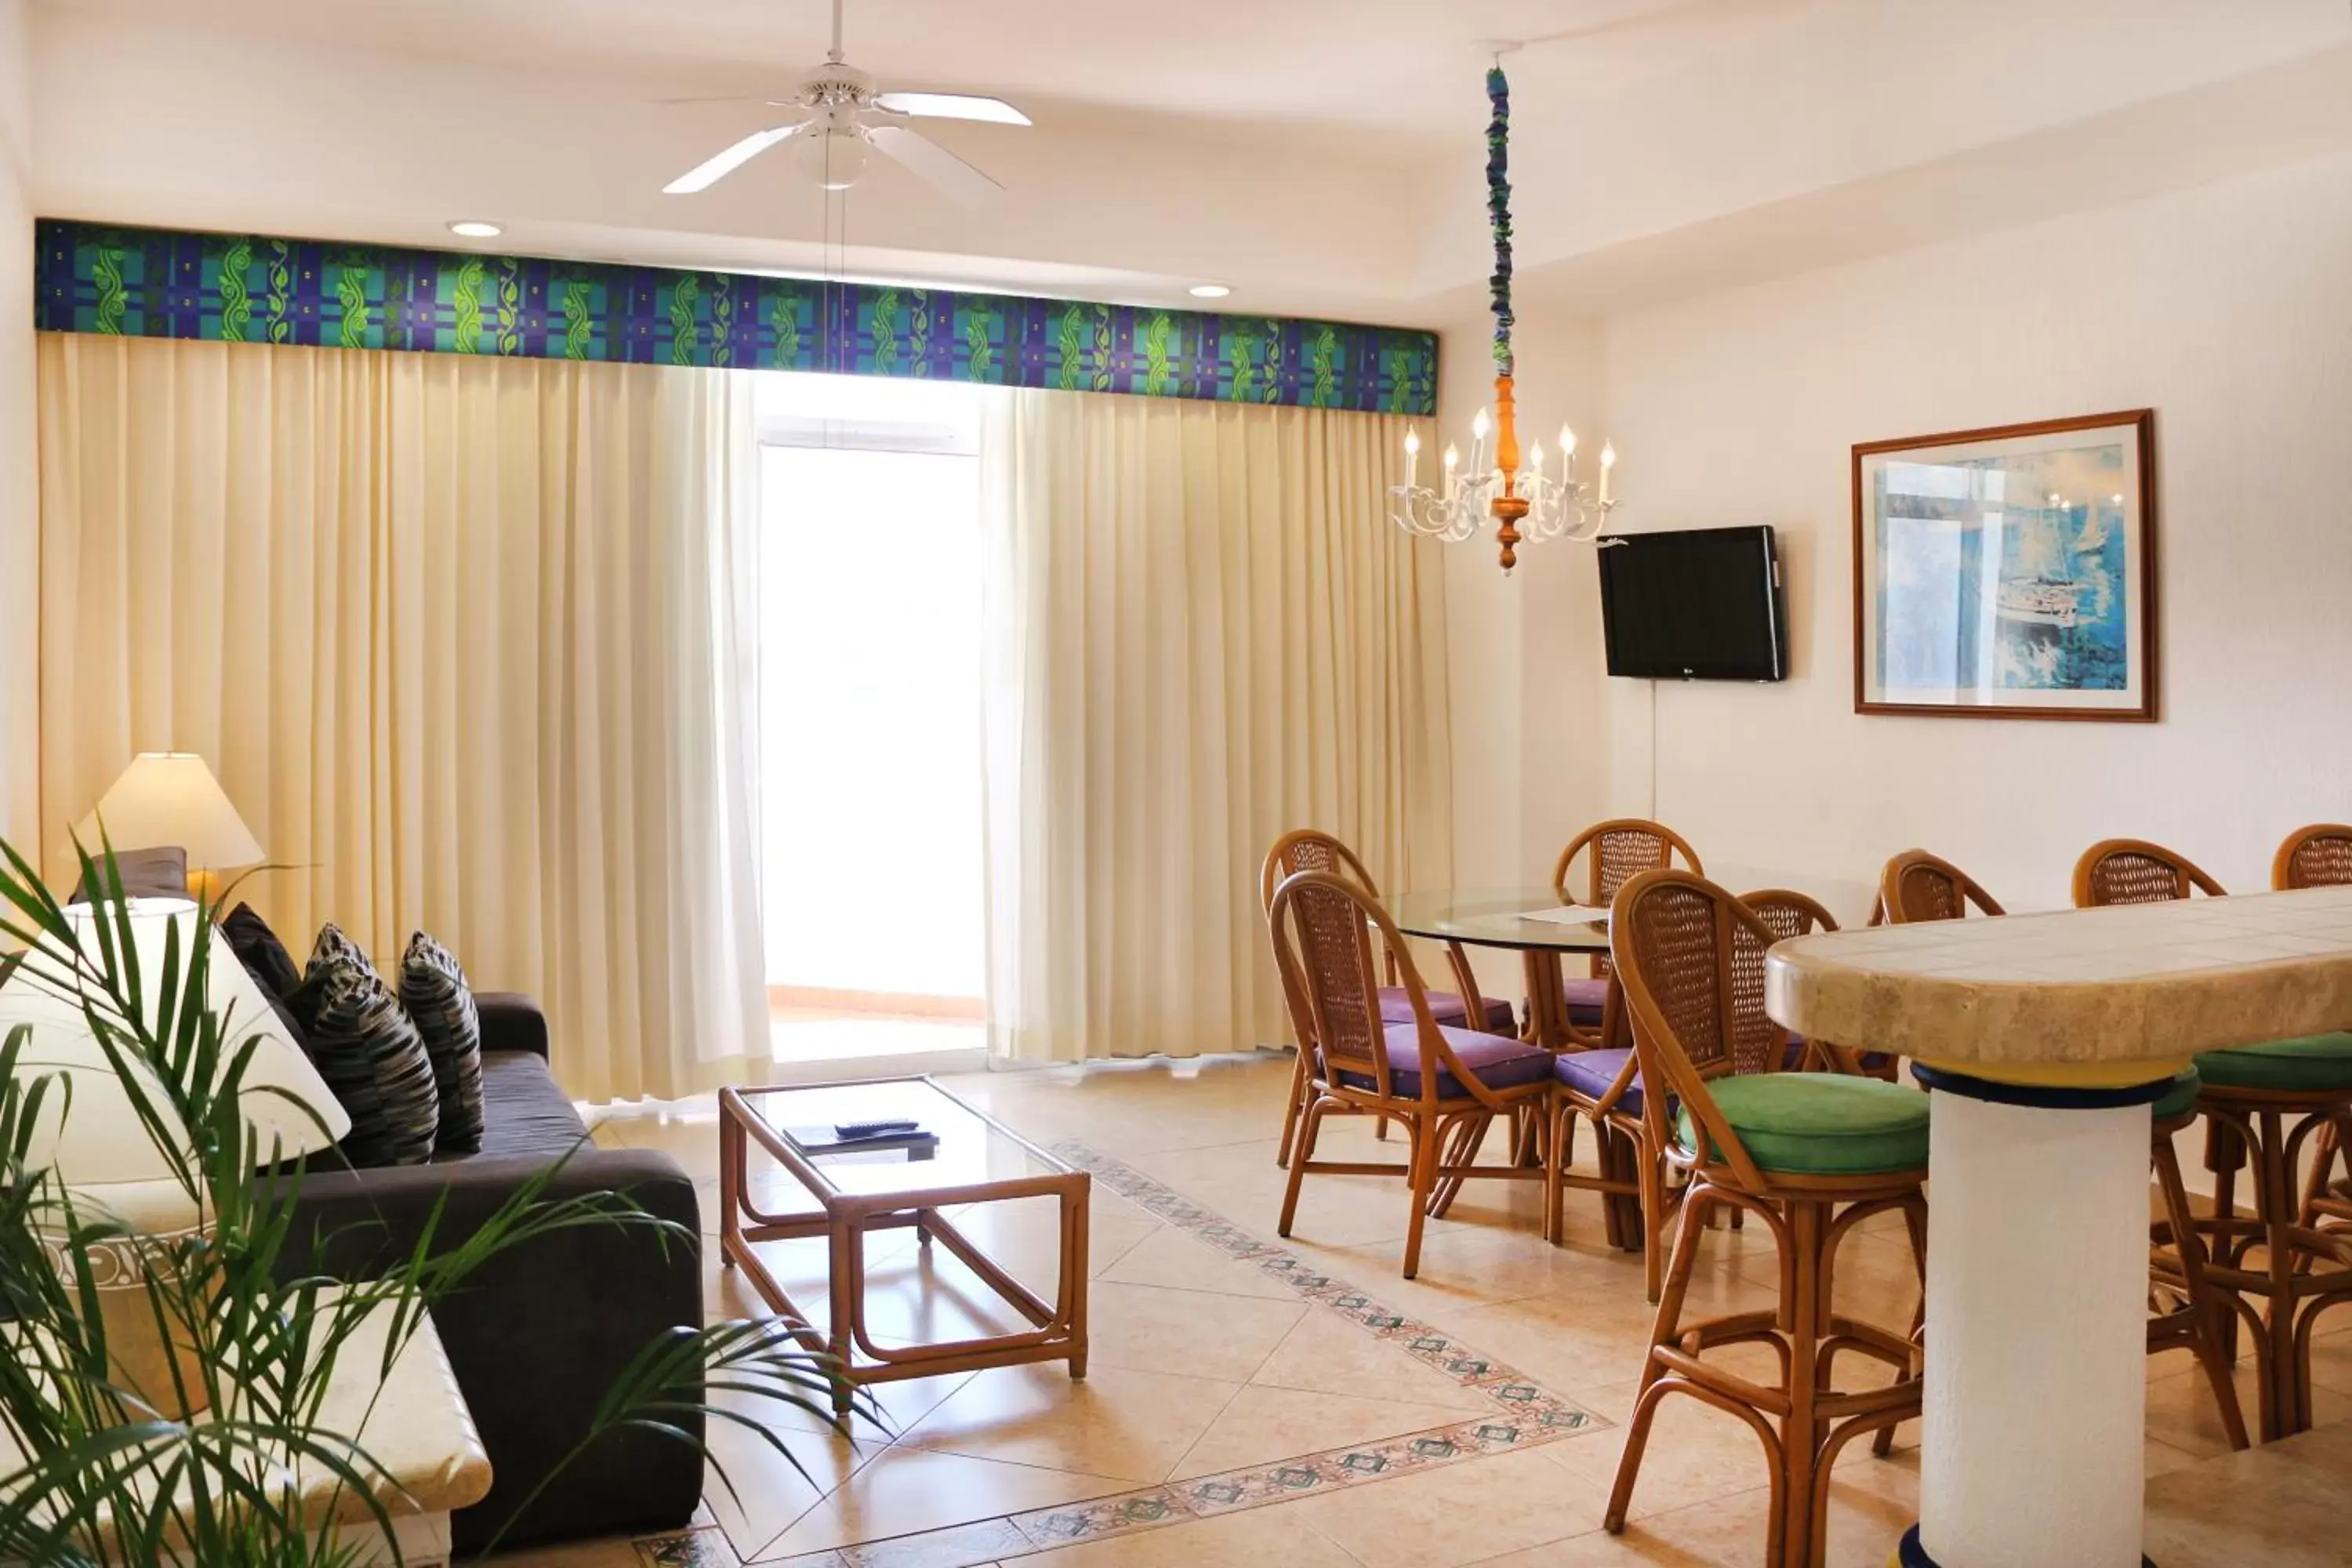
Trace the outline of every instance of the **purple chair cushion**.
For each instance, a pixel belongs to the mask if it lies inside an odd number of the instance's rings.
[[[1607,977],[1576,976],[1564,979],[1562,988],[1568,1016],[1570,1022],[1580,1027],[1597,1028],[1601,1025],[1610,983]]]
[[[1457,993],[1433,991],[1425,993],[1433,1021],[1441,1026],[1461,1027],[1467,1024],[1465,1004]],[[1412,1016],[1407,994],[1403,987],[1390,986],[1380,988],[1381,1015],[1384,1024],[1412,1023]],[[1486,1001],[1487,1013],[1486,1032],[1508,1036],[1517,1033],[1517,1019],[1508,1001],[1488,997]]]
[[[1616,1080],[1632,1052],[1628,1047],[1564,1052],[1556,1059],[1555,1071],[1558,1081],[1571,1090],[1597,1102],[1605,1096]],[[1612,1111],[1638,1117],[1643,1108],[1643,1081],[1638,1071],[1622,1097],[1611,1108]]]
[[[1542,1081],[1551,1073],[1552,1052],[1514,1038],[1440,1026],[1439,1032],[1471,1074],[1489,1089],[1507,1089]],[[1419,1044],[1413,1024],[1390,1024],[1385,1030],[1392,1094],[1403,1098],[1418,1098],[1422,1091]],[[1436,1091],[1440,1099],[1466,1097],[1468,1092],[1449,1072],[1441,1074]],[[1342,1071],[1339,1081],[1351,1088],[1370,1091],[1377,1087],[1370,1074]]]

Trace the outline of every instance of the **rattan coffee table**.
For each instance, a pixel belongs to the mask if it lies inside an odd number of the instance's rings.
[[[720,1094],[721,1246],[724,1265],[740,1268],[803,1345],[838,1357],[850,1384],[862,1384],[1031,1363],[1066,1361],[1074,1380],[1086,1373],[1089,1178],[919,1076],[813,1086],[723,1089]],[[936,1240],[1032,1326],[1024,1331],[916,1345],[879,1345],[866,1330],[866,1237],[873,1232],[914,1227],[924,1248]],[[1041,1196],[1058,1203],[1059,1271],[1055,1301],[1049,1305],[988,1257],[949,1219],[947,1210]],[[760,1242],[819,1237],[829,1238],[829,1314],[822,1332],[791,1300],[753,1248]],[[767,1213],[752,1203],[747,1172],[754,1142],[819,1204],[819,1212],[784,1215]],[[931,1141],[831,1151],[811,1131],[893,1120],[914,1121]],[[851,1393],[845,1385],[835,1401],[845,1411]]]

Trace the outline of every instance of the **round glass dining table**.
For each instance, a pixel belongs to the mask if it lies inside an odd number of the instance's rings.
[[[1611,973],[1599,1036],[1572,1028],[1563,986],[1562,959],[1572,955],[1606,956],[1611,942],[1607,920],[1576,922],[1529,917],[1569,905],[1555,887],[1537,885],[1408,891],[1385,898],[1382,904],[1402,934],[1456,945],[1519,952],[1523,961],[1528,1016],[1527,1037],[1556,1052],[1631,1045],[1621,988]],[[1643,1235],[1639,1202],[1623,1192],[1603,1197],[1608,1239],[1622,1249],[1640,1250]],[[1612,1184],[1631,1185],[1637,1152],[1620,1132],[1600,1130],[1601,1176]],[[1465,982],[1471,977],[1465,962],[1455,966]]]
[[[1557,889],[1548,886],[1409,891],[1384,900],[1391,917],[1403,934],[1452,943],[1520,952],[1525,968],[1530,1038],[1556,1051],[1589,1043],[1570,1027],[1560,984],[1562,955],[1605,955],[1610,948],[1608,921],[1573,922],[1529,918],[1534,913],[1562,909],[1567,903]],[[1620,1045],[1616,986],[1612,984],[1601,1029],[1606,1043]]]

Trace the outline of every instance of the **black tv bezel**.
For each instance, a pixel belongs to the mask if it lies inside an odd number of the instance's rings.
[[[1715,680],[1750,683],[1776,683],[1789,676],[1788,626],[1776,531],[1771,524],[1757,524],[1687,530],[1668,530],[1606,536],[1596,542],[1606,673],[1612,678],[1683,680]],[[1641,540],[1664,537],[1733,536],[1750,538],[1762,543],[1766,571],[1766,605],[1770,632],[1770,662],[1768,671],[1754,666],[1681,666],[1632,668],[1621,668],[1616,640],[1612,634],[1614,615],[1610,558],[1620,548],[1638,548]]]

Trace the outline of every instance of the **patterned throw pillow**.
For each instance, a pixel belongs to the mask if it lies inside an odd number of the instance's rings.
[[[464,972],[453,955],[432,937],[421,931],[414,933],[400,971],[400,1002],[421,1035],[434,1070],[439,1100],[439,1150],[471,1154],[481,1150],[484,1126],[480,1026],[478,1012]]]
[[[309,1031],[315,1065],[353,1123],[341,1146],[352,1164],[359,1168],[424,1163],[433,1154],[438,1126],[438,1098],[432,1066],[418,1031],[359,946],[331,924],[320,931],[302,986],[312,1005]]]

